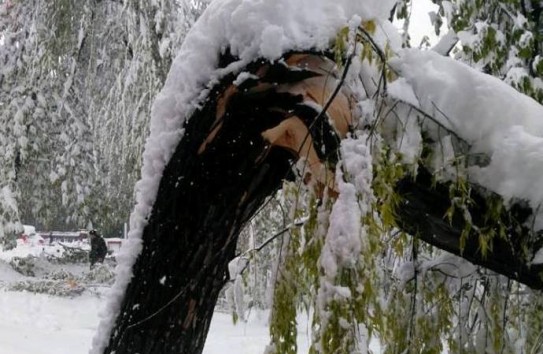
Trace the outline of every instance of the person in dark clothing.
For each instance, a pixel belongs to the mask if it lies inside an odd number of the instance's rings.
[[[89,232],[91,248],[89,255],[90,265],[91,270],[93,268],[94,264],[99,263],[103,263],[104,260],[107,253],[107,248],[106,243],[103,237],[99,235],[96,230],[92,230]]]

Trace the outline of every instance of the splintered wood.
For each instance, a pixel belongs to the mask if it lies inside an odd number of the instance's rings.
[[[230,107],[236,97],[260,97],[273,91],[279,97],[287,96],[299,98],[297,105],[306,107],[312,113],[309,118],[306,112],[303,117],[294,109],[286,108],[282,102],[270,100],[267,110],[276,112],[282,117],[279,123],[261,133],[262,138],[272,147],[286,149],[297,159],[305,163],[303,170],[305,183],[312,184],[320,195],[326,187],[332,194],[336,193],[334,172],[325,166],[324,160],[317,152],[312,128],[319,115],[338,139],[344,138],[352,125],[352,114],[353,96],[347,88],[342,87],[336,96],[331,98],[339,82],[339,76],[335,62],[323,56],[312,54],[292,54],[274,63],[263,62],[251,71],[250,80],[239,83],[232,83],[223,90],[217,100],[215,112],[215,123],[199,147],[198,154],[202,154],[220,131],[226,116],[235,114]],[[321,114],[322,109],[328,105],[327,110]]]
[[[262,132],[262,137],[272,145],[284,148],[292,152],[299,159],[304,159],[310,173],[303,179],[307,183],[316,183],[317,190],[322,190],[324,186],[329,188],[333,193],[337,192],[334,172],[325,167],[324,163],[318,157],[311,134],[307,126],[300,118],[293,116],[282,122],[277,126]],[[338,76],[335,63],[327,58],[321,56],[305,54],[296,54],[291,56],[285,61],[291,70],[308,70],[319,75],[292,84],[278,85],[277,92],[287,92],[294,95],[302,95],[304,103],[318,111],[322,110],[327,103],[336,87]],[[324,117],[340,138],[344,138],[352,124],[352,109],[351,105],[352,95],[343,87],[331,102]]]

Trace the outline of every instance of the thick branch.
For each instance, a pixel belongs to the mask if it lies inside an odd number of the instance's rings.
[[[467,239],[463,250],[460,245],[462,232],[466,226],[465,221],[457,214],[450,223],[445,216],[451,204],[449,193],[449,184],[441,183],[433,186],[431,175],[425,170],[421,169],[415,179],[409,176],[401,180],[396,187],[403,201],[397,210],[398,225],[405,231],[434,246],[459,256],[471,262],[518,281],[534,289],[543,289],[543,265],[530,265],[530,261],[526,255],[534,251],[541,245],[542,238],[534,236],[528,228],[522,225],[533,211],[528,208],[517,205],[502,213],[501,220],[507,220],[507,234],[505,238],[496,235],[490,242],[489,252],[485,256],[481,253],[478,235],[472,231]],[[485,219],[489,199],[476,190],[472,190],[471,197],[475,202],[469,209],[473,223],[477,228],[491,227]]]

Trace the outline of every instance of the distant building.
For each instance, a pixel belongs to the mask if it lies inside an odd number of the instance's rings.
[[[45,244],[51,244],[55,242],[67,243],[74,242],[87,241],[89,236],[87,230],[81,230],[77,231],[42,231],[38,233],[43,239]],[[104,238],[108,249],[112,253],[117,253],[122,245],[123,239],[121,238]]]
[[[123,240],[122,238],[105,238],[106,244],[109,252],[116,253],[120,250]]]
[[[82,241],[88,239],[88,231],[84,230],[80,230],[78,231],[51,231],[47,232],[47,231],[43,232],[43,231],[39,233],[46,243],[61,242],[65,242],[63,243]]]

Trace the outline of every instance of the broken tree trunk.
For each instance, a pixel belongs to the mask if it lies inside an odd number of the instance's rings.
[[[277,188],[289,169],[289,160],[286,152],[275,150],[265,154],[267,147],[260,135],[262,131],[279,123],[279,114],[258,112],[258,106],[238,102],[236,115],[223,117],[221,130],[200,154],[198,150],[215,121],[215,112],[207,111],[215,104],[207,104],[205,109],[192,117],[186,127],[186,133],[164,172],[154,207],[143,236],[143,249],[133,269],[134,276],[127,289],[120,313],[105,353],[201,353],[218,295],[228,278],[227,263],[233,258],[240,229],[262,204],[265,198]],[[211,97],[220,95],[218,90]]]
[[[339,139],[345,135],[350,125],[349,91],[340,92],[323,117],[314,107],[323,107],[334,88],[329,86],[329,75],[337,75],[327,66],[332,62],[323,55],[291,53],[274,63],[259,60],[245,68],[252,75],[244,82],[234,85],[234,75],[227,77],[211,91],[203,107],[195,112],[185,126],[185,133],[164,171],[154,206],[142,236],[144,247],[133,268],[133,276],[127,288],[105,352],[120,354],[182,353],[197,354],[202,352],[215,305],[220,291],[228,278],[227,265],[234,256],[238,235],[243,226],[290,173],[293,158],[305,157],[308,164],[307,174],[302,177],[320,189],[333,186],[333,176],[323,163],[336,164]],[[465,222],[457,217],[450,223],[443,218],[451,203],[448,186],[443,183],[433,187],[431,176],[422,169],[415,179],[407,176],[396,187],[403,199],[396,215],[399,227],[424,241],[537,289],[543,289],[539,266],[530,267],[522,251],[526,247],[534,249],[536,243],[522,224],[531,210],[506,211],[503,220],[509,220],[507,239],[493,239],[491,251],[484,257],[475,238],[469,238],[462,250],[461,235]],[[476,202],[470,211],[475,225],[485,226],[486,198],[475,192],[472,196]],[[223,58],[224,66],[233,60]]]
[[[317,115],[315,110],[303,104],[304,94],[289,94],[288,89],[293,83],[315,77],[321,74],[300,69],[291,75],[286,65],[261,61],[249,66],[248,70],[259,76],[258,80],[248,80],[241,85],[233,85],[234,76],[226,77],[210,94],[202,109],[196,111],[185,126],[185,133],[163,173],[155,203],[143,235],[143,249],[133,268],[133,277],[128,286],[105,353],[177,353],[196,354],[202,351],[218,295],[228,279],[227,266],[234,256],[238,235],[243,226],[279,186],[291,171],[292,158],[305,146],[304,153],[318,154],[299,137],[298,125],[280,124],[296,117],[304,126],[303,133],[308,132],[307,126],[312,125],[311,134],[321,146],[326,139],[331,146],[338,139],[329,137],[331,131],[309,121]],[[274,147],[274,142],[264,138],[269,135],[281,143],[281,147]],[[284,57],[288,61],[295,58],[295,54]]]

